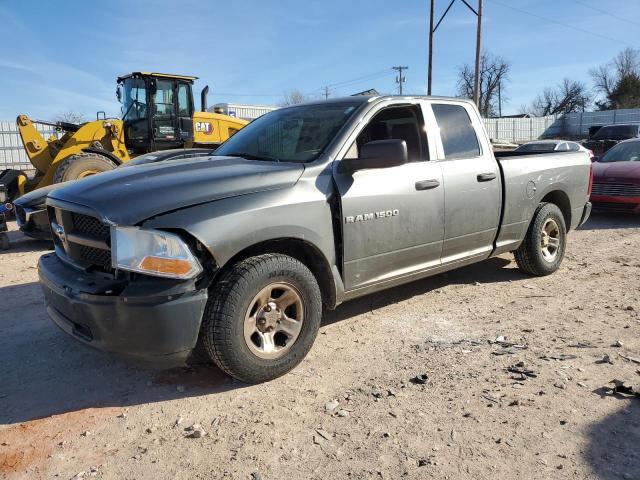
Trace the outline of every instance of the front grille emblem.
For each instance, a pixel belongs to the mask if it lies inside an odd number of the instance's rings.
[[[52,222],[52,229],[54,234],[58,237],[62,244],[65,250],[67,250],[67,236],[65,231],[63,227],[55,222]]]

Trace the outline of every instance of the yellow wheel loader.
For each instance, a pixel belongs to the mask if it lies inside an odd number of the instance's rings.
[[[0,185],[5,185],[10,200],[35,189],[57,183],[73,180],[112,169],[138,155],[165,149],[217,146],[249,122],[219,113],[207,112],[206,98],[208,86],[201,91],[201,111],[195,111],[192,89],[196,77],[147,72],[135,72],[118,78],[116,95],[122,106],[122,119],[106,118],[104,112],[99,112],[95,121],[80,124],[37,121],[52,126],[64,133],[60,139],[55,136],[45,139],[36,129],[33,121],[23,114],[17,117],[17,125],[27,155],[36,170],[35,175],[29,179],[24,172],[13,170],[0,171]]]

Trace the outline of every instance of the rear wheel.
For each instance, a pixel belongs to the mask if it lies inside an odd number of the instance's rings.
[[[555,204],[545,203],[538,206],[523,242],[515,252],[515,259],[520,269],[530,274],[539,276],[548,275],[554,272],[559,268],[564,256],[566,244],[566,225],[561,211]]]
[[[102,172],[111,170],[115,168],[116,164],[109,159],[101,155],[92,153],[84,153],[80,154],[71,155],[59,164],[54,175],[54,183],[59,183],[79,179]]]
[[[294,258],[280,254],[266,254],[247,259],[234,265],[225,272],[212,288],[205,312],[201,333],[204,346],[214,362],[229,375],[248,383],[264,382],[283,375],[299,364],[309,351],[316,337],[322,314],[322,303],[318,283],[307,267]]]

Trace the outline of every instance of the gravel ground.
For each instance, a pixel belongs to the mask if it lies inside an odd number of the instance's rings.
[[[160,372],[133,366],[86,348],[59,332],[47,318],[37,282],[36,260],[48,247],[12,232],[13,250],[0,254],[0,478],[53,478],[158,479],[162,478],[301,479],[367,479],[430,478],[447,479],[558,478],[640,479],[640,400],[603,389],[614,378],[640,389],[640,365],[622,356],[640,358],[640,222],[636,217],[594,217],[585,228],[570,235],[566,258],[560,271],[549,277],[535,278],[520,274],[509,255],[353,301],[327,314],[312,353],[289,375],[266,384],[250,386],[234,381],[209,365]],[[200,438],[189,438],[194,423],[207,433]],[[524,361],[525,375],[505,370]],[[427,374],[426,384],[414,383],[412,378]]]

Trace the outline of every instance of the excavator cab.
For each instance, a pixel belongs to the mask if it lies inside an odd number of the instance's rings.
[[[126,145],[131,152],[136,154],[181,147],[193,143],[193,117],[194,111],[192,86],[197,77],[140,72],[136,72],[118,78],[117,96],[122,105],[122,117]]]

